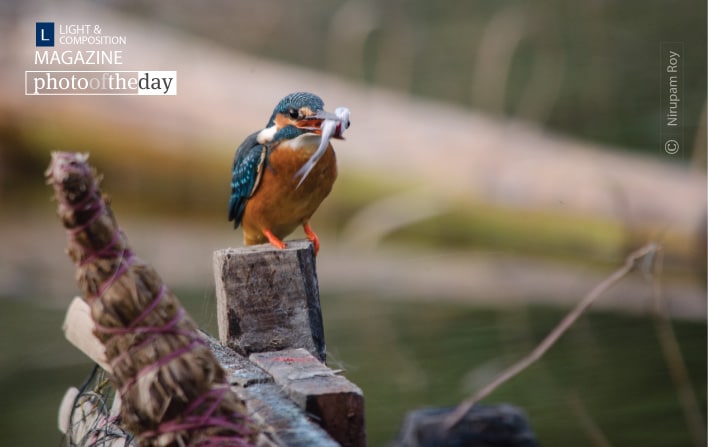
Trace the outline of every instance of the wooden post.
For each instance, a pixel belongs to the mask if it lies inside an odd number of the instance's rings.
[[[293,447],[316,445],[331,447],[339,446],[366,446],[363,394],[359,388],[335,371],[328,368],[304,348],[251,354],[250,360],[224,346],[206,333],[201,333],[212,353],[225,372],[232,389],[245,403],[249,414],[263,425],[259,446],[279,445]],[[110,372],[110,365],[106,363],[102,346],[93,334],[94,328],[88,304],[80,299],[75,299],[67,312],[64,328],[67,339]],[[60,412],[60,427],[65,431],[69,425],[71,410],[68,403],[72,403],[76,392],[70,389]],[[316,283],[316,279],[311,279],[310,283]]]
[[[298,447],[320,446],[325,447],[335,447],[339,444],[323,428],[312,422],[298,406],[292,402],[281,385],[274,383],[274,378],[261,368],[232,350],[222,345],[215,339],[205,334],[205,339],[217,359],[225,370],[233,388],[245,402],[250,414],[265,426],[264,435],[272,439],[277,446]]]
[[[366,445],[364,422],[364,398],[361,389],[328,367],[306,349],[292,349],[251,354],[250,360],[219,343],[204,332],[203,337],[214,357],[224,370],[233,390],[245,403],[249,414],[263,426],[258,445],[278,445],[294,447],[315,445],[325,447]],[[271,325],[281,322],[298,335],[284,340],[296,345],[305,340],[322,342],[319,349],[312,349],[324,356],[324,336],[306,335],[311,331],[322,333],[322,323],[312,249],[308,243],[300,244],[283,257],[275,256],[283,265],[274,265],[249,258],[248,266],[260,265],[253,274],[263,275],[266,267],[280,271],[267,278],[277,283],[279,277],[288,278],[295,293],[254,276],[247,280],[252,286],[241,285],[256,297],[267,297],[259,301],[273,303],[277,319],[270,321]],[[64,328],[67,338],[108,371],[111,367],[105,360],[104,350],[94,335],[94,325],[88,304],[82,300],[75,299],[67,312]],[[230,267],[242,263],[234,259],[242,255],[238,250],[222,250],[214,255],[215,265],[224,269],[217,272],[228,272]],[[70,426],[72,410],[68,403],[73,403],[76,391],[70,390],[60,412],[60,427],[65,430]],[[245,310],[252,297],[238,292],[235,299],[247,301],[221,304],[225,310],[231,307]],[[253,324],[238,325],[252,331],[243,339],[253,343],[262,332]],[[221,296],[230,297],[225,291],[234,289],[231,275],[222,275]],[[290,314],[285,313],[275,304],[294,296],[300,305],[288,307]],[[260,247],[260,250],[246,250],[248,255],[266,252],[265,258],[272,260],[275,249]],[[319,323],[313,329],[312,320]],[[274,296],[273,288],[280,290]]]
[[[292,348],[304,348],[321,361],[325,361],[325,345],[314,253],[310,241],[289,241],[287,249],[277,249],[267,244],[236,249],[232,248],[217,250],[213,256],[217,303],[217,316],[220,341],[245,355],[257,352],[275,351]]]
[[[319,424],[332,438],[345,447],[354,446],[358,447],[366,445],[364,418],[364,399],[361,389],[320,362],[307,351],[303,349],[291,349],[284,351],[251,354],[250,360],[270,374],[278,385],[282,387],[291,399],[309,415],[315,419]]]
[[[241,371],[239,380],[249,380],[255,384],[244,389],[252,391],[262,389],[261,394],[251,394],[259,402],[268,402],[269,389],[274,386],[285,392],[294,403],[308,414],[335,440],[343,446],[365,446],[364,401],[361,389],[324,365],[325,347],[314,254],[310,241],[294,241],[284,250],[265,245],[215,251],[214,256],[219,334],[221,342],[250,357],[250,361],[264,370],[276,384],[264,382],[257,373]]]
[[[299,407],[291,401],[281,385],[274,383],[273,377],[254,363],[223,345],[206,333],[202,332],[202,337],[225,372],[232,389],[245,402],[249,415],[262,424],[262,432],[258,440],[258,446],[308,447],[314,445],[325,447],[335,447],[339,444],[322,428],[311,421]],[[95,325],[90,316],[90,306],[84,301],[77,298],[72,303],[66,315],[64,329],[67,339],[110,373],[110,365],[105,363],[105,357],[100,343],[93,334]],[[59,415],[59,428],[64,434],[73,429],[73,439],[81,439],[82,434],[104,426],[109,420],[100,418],[105,409],[95,407],[96,403],[88,399],[81,403],[81,410],[72,412],[79,391],[72,387],[67,391],[61,405]],[[120,398],[116,396],[110,415],[120,414]],[[119,440],[121,447],[126,442],[126,438],[121,438],[116,441],[109,441],[105,446],[112,447],[117,446]],[[117,437],[121,428],[116,426],[115,431]],[[72,421],[72,413],[76,417]]]

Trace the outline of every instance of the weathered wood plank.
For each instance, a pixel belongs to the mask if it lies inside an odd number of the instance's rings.
[[[216,359],[225,370],[233,391],[244,400],[250,416],[263,424],[265,433],[258,441],[261,446],[273,445],[297,447],[302,446],[336,446],[337,444],[323,429],[306,417],[302,409],[293,403],[280,385],[276,385],[271,375],[244,357],[221,344],[209,334],[202,331],[202,335]],[[67,313],[64,329],[70,342],[79,348],[94,361],[98,362],[105,359],[101,345],[93,334],[94,325],[88,304],[79,298],[73,302]],[[70,390],[69,397],[65,397],[59,412],[59,427],[65,433],[70,424],[71,407],[76,393]],[[104,361],[101,367],[110,372],[110,366]],[[272,438],[275,444],[266,442],[268,437]],[[90,411],[84,408],[84,413]]]
[[[274,351],[292,348],[305,348],[321,361],[325,360],[325,345],[314,253],[310,241],[290,241],[286,249],[277,249],[269,245],[263,245],[217,250],[213,255],[217,303],[217,315],[220,341],[245,355],[256,352]]]
[[[272,383],[260,383],[246,388],[235,387],[233,388],[246,403],[249,412],[259,419],[269,428],[268,433],[273,439],[277,445],[285,447],[308,447],[313,446],[334,447],[339,445],[327,432],[307,418],[299,407],[285,397],[280,386]]]
[[[291,349],[277,352],[257,353],[250,355],[250,360],[268,372],[298,406],[304,409],[308,415],[314,418],[325,431],[343,446],[366,446],[364,411],[364,399],[361,389],[326,366],[304,349]]]
[[[245,401],[249,413],[260,422],[266,429],[267,434],[277,445],[294,447],[305,446],[332,446],[337,445],[330,436],[320,427],[308,419],[302,409],[295,405],[280,385],[276,385],[272,376],[255,364],[231,349],[222,345],[215,339],[204,332],[204,337],[215,356],[227,373],[233,390]]]
[[[229,348],[222,345],[213,337],[205,332],[201,332],[210,349],[219,363],[226,372],[230,384],[239,386],[245,388],[256,384],[267,383],[272,383],[273,379],[270,375],[241,355]]]

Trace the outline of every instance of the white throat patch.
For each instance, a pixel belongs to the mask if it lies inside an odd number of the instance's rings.
[[[257,142],[260,144],[265,144],[272,141],[277,131],[276,125],[274,125],[264,129],[258,133],[257,138]]]

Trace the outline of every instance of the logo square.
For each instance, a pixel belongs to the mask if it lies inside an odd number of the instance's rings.
[[[54,47],[55,39],[55,26],[54,22],[36,22],[36,47]]]

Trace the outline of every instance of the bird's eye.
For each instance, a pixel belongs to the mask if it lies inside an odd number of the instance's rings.
[[[290,108],[287,113],[290,117],[290,118],[294,119],[298,118],[299,114],[299,112],[298,110],[294,108]]]

